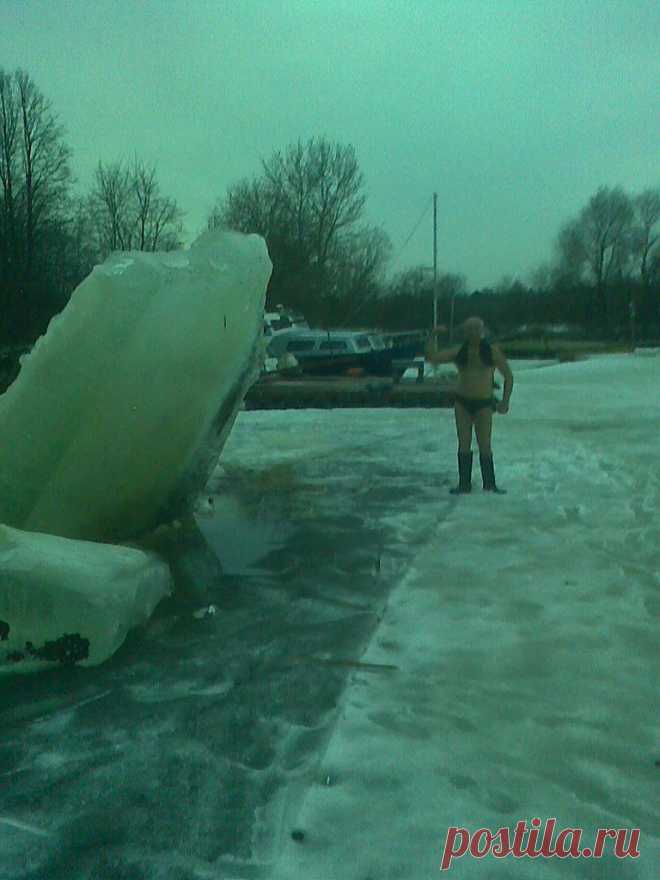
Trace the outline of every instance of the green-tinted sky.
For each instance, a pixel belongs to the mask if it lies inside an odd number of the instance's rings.
[[[232,181],[260,172],[260,158],[297,140],[320,135],[354,146],[366,180],[368,221],[382,224],[398,253],[435,189],[439,200],[439,269],[466,274],[470,288],[496,282],[506,273],[526,279],[529,270],[550,257],[559,225],[579,210],[600,185],[621,185],[632,193],[659,183],[660,4],[649,0],[272,0],[0,0],[0,67],[26,69],[58,111],[74,154],[73,166],[82,187],[89,187],[96,162],[138,156],[156,162],[161,186],[185,209],[188,240],[197,235],[213,202]],[[393,268],[432,263],[432,223],[430,211]]]

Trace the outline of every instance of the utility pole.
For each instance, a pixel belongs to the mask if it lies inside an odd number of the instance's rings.
[[[434,329],[438,327],[437,314],[437,233],[437,193],[433,193],[433,198],[433,325]]]

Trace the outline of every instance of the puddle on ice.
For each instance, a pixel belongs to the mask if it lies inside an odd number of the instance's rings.
[[[224,494],[217,496],[211,496],[212,504],[206,508],[205,512],[196,517],[197,524],[204,537],[220,561],[225,574],[244,574],[272,551],[282,548],[296,530],[282,519],[278,518],[277,511],[267,512],[262,505],[251,509],[236,496]]]

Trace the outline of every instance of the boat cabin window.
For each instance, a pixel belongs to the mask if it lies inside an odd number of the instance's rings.
[[[298,351],[309,351],[314,349],[315,344],[314,340],[290,340],[287,345],[287,351],[291,352]]]
[[[369,341],[369,337],[365,335],[356,337],[355,343],[358,348],[365,349],[369,349],[371,346]]]
[[[321,342],[319,346],[319,350],[323,350],[325,351],[330,350],[339,351],[348,349],[347,343],[342,340],[326,340]]]

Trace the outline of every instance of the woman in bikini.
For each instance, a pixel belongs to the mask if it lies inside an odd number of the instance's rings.
[[[432,341],[427,349],[426,358],[431,363],[456,363],[459,376],[454,405],[458,442],[459,486],[449,491],[453,494],[462,494],[471,492],[471,482],[473,454],[471,450],[472,436],[472,426],[474,425],[480,456],[480,463],[484,491],[505,493],[496,486],[491,445],[492,419],[493,412],[507,414],[509,407],[509,401],[513,387],[513,375],[504,355],[498,347],[487,342],[484,338],[484,323],[479,317],[467,319],[463,327],[465,338],[464,344],[441,352],[437,352],[437,334],[445,328],[438,328]],[[493,377],[495,368],[501,373],[505,381],[502,401],[498,402],[493,395]]]

